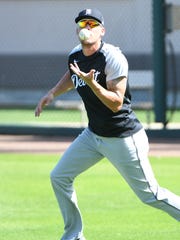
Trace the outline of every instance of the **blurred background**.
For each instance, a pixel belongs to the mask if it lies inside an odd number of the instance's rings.
[[[159,22],[154,18],[157,11],[157,2],[162,4],[162,9],[169,4],[178,5],[180,0],[170,0],[166,1],[158,0],[113,0],[109,1],[105,0],[65,0],[67,1],[59,0],[28,0],[24,1],[18,0],[12,0],[0,1],[0,31],[1,35],[0,40],[0,133],[12,133],[16,128],[16,133],[30,126],[36,127],[45,126],[49,128],[58,127],[83,127],[87,125],[87,121],[83,106],[79,97],[75,91],[72,91],[59,97],[45,110],[40,118],[34,118],[34,112],[35,106],[41,97],[52,87],[56,84],[67,68],[68,53],[79,43],[76,34],[76,26],[74,19],[82,9],[89,8],[97,8],[103,13],[105,20],[106,35],[104,37],[104,41],[119,46],[128,59],[129,65],[129,79],[132,95],[132,105],[134,110],[147,129],[159,126],[165,128],[180,128],[180,46],[179,42],[180,36],[180,31],[172,29],[163,29],[163,33],[164,39],[162,39],[165,49],[165,60],[165,68],[163,69],[165,78],[158,83],[157,77],[155,78],[155,67],[158,67],[155,60],[158,53],[158,48],[154,49],[156,39],[154,35],[158,30],[155,29]],[[162,112],[163,116],[157,117],[158,112]]]

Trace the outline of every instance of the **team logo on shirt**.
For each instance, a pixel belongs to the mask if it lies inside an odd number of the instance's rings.
[[[71,77],[72,80],[76,89],[79,87],[83,87],[86,86],[86,82],[82,79],[80,78],[75,74],[74,73]],[[99,71],[95,71],[94,76],[95,81],[98,82],[99,82],[98,77],[98,75],[101,73]]]

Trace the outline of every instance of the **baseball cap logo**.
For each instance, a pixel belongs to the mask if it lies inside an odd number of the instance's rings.
[[[92,11],[91,9],[86,9],[86,11],[85,15],[91,15]]]

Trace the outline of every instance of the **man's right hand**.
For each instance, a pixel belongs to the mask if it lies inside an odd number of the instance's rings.
[[[52,93],[48,93],[48,94],[41,98],[41,99],[37,105],[36,109],[35,110],[35,116],[38,117],[39,117],[41,113],[44,106],[48,106],[53,100],[54,99],[54,95]]]

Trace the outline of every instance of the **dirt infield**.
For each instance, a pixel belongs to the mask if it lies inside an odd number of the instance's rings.
[[[53,153],[58,154],[63,153],[73,140],[73,138],[71,137],[56,137],[34,136],[28,135],[24,136],[20,135],[0,135],[0,153]],[[168,140],[160,139],[156,139],[154,140],[150,140],[150,150],[149,155],[152,156],[180,156],[180,139]]]

